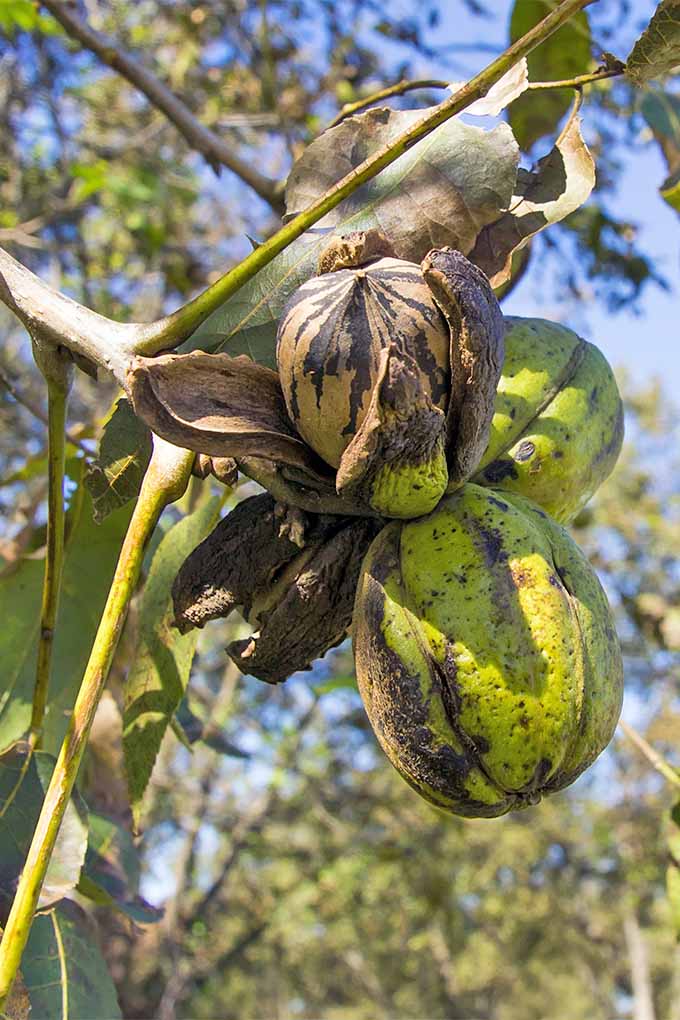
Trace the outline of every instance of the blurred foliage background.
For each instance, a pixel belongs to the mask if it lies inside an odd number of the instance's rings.
[[[202,634],[187,699],[157,763],[140,840],[145,896],[166,909],[161,923],[144,927],[104,909],[98,912],[101,938],[127,1018],[448,1018],[462,1020],[680,1020],[680,954],[665,883],[671,791],[623,735],[575,787],[528,812],[494,821],[464,821],[441,817],[412,794],[385,762],[365,721],[346,647],[278,689],[236,675],[222,650],[240,624],[215,624]],[[0,242],[48,281],[108,316],[144,320],[176,307],[276,227],[276,212],[227,169],[217,174],[137,90],[67,36],[47,12],[27,0],[2,0],[0,18]],[[405,77],[461,77],[487,59],[487,30],[498,11],[492,0],[457,0],[453,15],[442,1],[385,5],[369,0],[208,0],[190,5],[169,0],[86,0],[72,9],[157,73],[245,162],[277,180],[343,104]],[[626,717],[672,762],[680,765],[680,416],[672,398],[660,385],[639,381],[635,362],[620,372],[627,395],[627,442],[615,475],[577,522],[575,533],[596,566],[614,605],[626,658]],[[617,185],[634,149],[658,144],[631,86],[615,80],[588,91],[584,116],[600,177],[588,207],[537,239],[520,283],[527,300],[542,288],[545,300],[587,324],[591,304],[628,317],[669,283],[641,241],[634,211],[617,201]],[[44,396],[23,331],[0,310],[0,568],[8,570],[26,550],[39,552],[44,521]],[[99,713],[84,781],[88,801],[130,825],[120,760],[120,692],[136,641],[133,611],[117,661],[113,686]],[[87,458],[115,392],[80,375],[71,408],[72,455]],[[598,47],[615,53],[655,5],[613,0],[590,14]],[[539,153],[546,99],[536,96],[527,116],[527,160]],[[426,105],[442,96],[427,90],[393,100],[400,107]],[[456,18],[467,27],[463,43],[450,30]],[[677,230],[677,214],[668,206],[668,230]]]

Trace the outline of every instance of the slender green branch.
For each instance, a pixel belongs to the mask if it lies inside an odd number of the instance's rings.
[[[543,90],[563,88],[579,88],[585,85],[591,84],[608,79],[622,76],[625,72],[625,67],[608,68],[603,66],[590,73],[587,73],[567,79],[543,82],[537,82],[529,83],[528,90]]]
[[[22,406],[37,420],[48,426],[49,422],[49,415],[18,387],[15,381],[0,367],[0,387],[4,388],[16,402]],[[66,438],[69,443],[80,450],[90,458],[92,453],[84,441],[70,431],[66,430]]]
[[[326,130],[335,126],[348,117],[377,103],[389,98],[402,95],[410,91],[428,89],[444,89],[449,87],[450,83],[444,80],[436,79],[425,79],[411,80],[403,79],[397,83],[383,88],[359,99],[354,102],[344,104],[338,113],[328,124]]]
[[[0,945],[0,1011],[5,1003],[21,960],[53,848],[78,772],[95,712],[105,684],[122,629],[131,597],[139,577],[145,548],[164,507],[181,496],[189,479],[194,455],[154,437],[154,450],[122,548],[109,594],[66,734],[44,801]]]
[[[354,102],[345,104],[334,118],[327,126],[326,131],[356,113],[386,99],[402,95],[411,91],[427,89],[448,89],[451,83],[440,79],[418,79],[410,80],[402,79],[401,81],[370,94]],[[610,78],[621,76],[625,73],[625,68],[609,68],[602,66],[593,71],[568,79],[528,83],[527,90],[546,90],[564,88],[576,88]]]
[[[45,566],[40,617],[40,630],[29,742],[33,747],[38,744],[47,701],[54,637],[61,585],[64,551],[64,536],[65,514],[63,488],[65,464],[65,426],[67,403],[67,393],[48,381],[48,511]]]
[[[672,767],[659,752],[654,749],[637,731],[624,720],[619,720],[619,727],[656,770],[669,782],[680,789],[680,772]]]
[[[454,94],[426,114],[393,142],[382,147],[328,190],[322,197],[294,218],[241,262],[198,296],[171,315],[149,327],[136,348],[139,354],[154,354],[165,348],[175,347],[185,339],[217,308],[292,242],[361,186],[404,154],[413,144],[487,94],[491,87],[520,60],[556,31],[576,13],[590,4],[593,0],[562,0],[555,9]]]

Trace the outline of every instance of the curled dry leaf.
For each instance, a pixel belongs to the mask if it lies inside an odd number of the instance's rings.
[[[422,264],[424,278],[449,325],[451,340],[450,356],[451,380],[447,419],[447,449],[449,488],[455,488],[468,478],[477,465],[487,445],[493,415],[496,391],[503,366],[505,325],[498,302],[485,275],[458,252],[446,248],[429,252]]]
[[[227,651],[241,670],[273,684],[280,682],[297,670],[308,668],[314,660],[344,639],[350,626],[355,589],[363,556],[382,523],[371,519],[310,515],[278,504],[269,494],[249,498],[239,504],[186,560],[172,587],[177,626],[184,631],[228,614],[237,607],[257,631],[249,638],[231,643]]]
[[[259,456],[326,474],[323,464],[296,434],[287,414],[277,374],[243,356],[232,358],[226,354],[213,355],[196,352],[190,354],[164,355],[153,358],[136,357],[128,374],[127,387],[135,411],[156,433],[175,445],[219,458]]]
[[[551,152],[538,162],[536,170],[518,172],[516,193],[509,209],[495,222],[482,230],[469,257],[488,276],[493,287],[497,288],[509,280],[513,252],[526,244],[531,237],[546,227],[563,219],[582,205],[588,198],[595,184],[595,165],[581,133],[579,115],[580,97],[577,97],[570,117]]]

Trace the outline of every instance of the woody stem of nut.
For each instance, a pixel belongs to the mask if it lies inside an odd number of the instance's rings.
[[[183,494],[189,479],[194,456],[155,437],[153,454],[123,544],[107,600],[65,737],[46,794],[0,945],[0,1011],[5,1004],[21,960],[50,859],[78,772],[96,709],[105,685],[133,592],[139,577],[145,548],[164,508]]]
[[[484,96],[503,75],[593,0],[563,0],[549,14],[453,95],[435,107],[394,141],[384,146],[329,189],[324,195],[288,223],[241,262],[195,298],[167,317],[147,325],[114,323],[53,291],[0,248],[0,298],[28,327],[40,330],[52,339],[107,369],[122,383],[134,353],[149,355],[178,346],[218,307],[235,293],[291,243],[346,198],[405,153],[413,144]]]

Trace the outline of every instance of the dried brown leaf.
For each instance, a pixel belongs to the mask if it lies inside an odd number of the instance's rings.
[[[482,231],[469,258],[488,276],[493,287],[499,287],[509,279],[513,252],[525,244],[535,234],[546,227],[563,219],[582,205],[589,196],[595,183],[595,165],[581,133],[578,111],[581,102],[577,100],[569,120],[550,153],[539,161],[535,171],[519,171],[517,182],[517,194],[510,208],[502,217]]]
[[[451,333],[451,385],[447,415],[447,452],[449,468],[449,486],[454,487],[466,480],[477,466],[487,446],[494,409],[496,392],[503,365],[505,325],[501,310],[486,275],[458,252],[447,248],[430,252],[422,263],[423,273],[437,303],[448,322]]]
[[[325,475],[327,468],[297,435],[288,417],[277,374],[243,356],[233,358],[225,354],[194,353],[164,355],[153,358],[136,358],[127,378],[128,391],[136,413],[159,435],[175,445],[216,457],[260,456]]]

